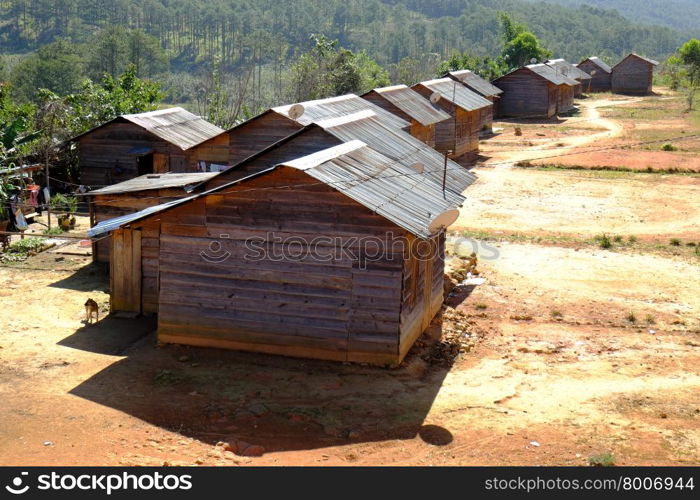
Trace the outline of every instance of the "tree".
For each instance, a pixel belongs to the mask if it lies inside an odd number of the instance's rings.
[[[516,68],[525,65],[532,59],[539,61],[551,57],[551,51],[543,48],[534,34],[530,32],[525,31],[518,34],[510,41],[505,44],[503,51],[503,60],[509,68]]]
[[[700,85],[700,40],[696,39],[691,39],[684,44],[678,49],[677,53],[668,60],[667,65],[672,78],[672,85],[685,88],[687,97],[687,108],[689,111],[694,109],[694,103],[695,95]]]
[[[82,59],[76,46],[63,40],[42,47],[34,54],[28,57],[14,69],[12,81],[15,95],[25,101],[35,101],[38,95],[38,90],[44,88],[59,94],[65,94],[73,92],[79,88],[84,75]]]
[[[360,93],[379,86],[389,85],[389,73],[382,68],[364,51],[356,54],[349,50],[340,47],[337,40],[332,41],[323,35],[312,35],[311,38],[315,45],[310,52],[303,54],[292,63],[290,89],[291,98],[296,101],[303,101],[323,98],[351,93]]]

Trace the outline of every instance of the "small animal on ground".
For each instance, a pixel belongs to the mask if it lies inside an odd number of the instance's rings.
[[[88,299],[85,304],[86,320],[87,323],[91,323],[93,315],[94,313],[95,320],[98,321],[99,319],[99,307],[96,301],[92,299]]]

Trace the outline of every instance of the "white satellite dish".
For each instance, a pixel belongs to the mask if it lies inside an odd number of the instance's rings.
[[[424,166],[422,163],[418,162],[411,164],[410,167],[410,168],[420,174],[422,174],[424,171]]]
[[[298,119],[304,114],[305,110],[304,106],[301,104],[294,104],[289,108],[288,115],[291,119],[296,120]]]
[[[562,67],[561,70],[562,74],[566,76],[568,75],[569,70],[570,69],[566,67]]]
[[[430,100],[433,104],[437,104],[439,102],[442,97],[440,93],[439,92],[435,92],[430,96]]]
[[[530,63],[532,64],[536,64],[538,62],[537,58],[534,58],[534,57],[530,59]]]
[[[455,209],[450,209],[440,214],[433,218],[430,224],[429,229],[432,234],[436,233],[448,227],[454,223],[458,219],[459,215],[459,210]]]

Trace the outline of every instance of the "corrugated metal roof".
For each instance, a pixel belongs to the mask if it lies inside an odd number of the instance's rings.
[[[469,70],[459,70],[457,71],[451,71],[447,73],[457,79],[481,95],[489,97],[497,96],[503,93],[503,91],[475,73]]]
[[[596,65],[606,73],[611,73],[612,69],[609,65],[604,62],[599,58],[595,56],[593,56],[583,60],[579,65],[586,61],[586,60],[590,61]]]
[[[401,129],[410,127],[410,123],[370,102],[353,94],[350,94],[341,96],[318,100],[302,102],[297,104],[302,105],[304,110],[303,114],[294,120],[303,125],[308,125],[317,121],[342,116],[366,110],[370,110],[374,112],[382,123],[391,128]],[[293,104],[272,108],[272,110],[285,116],[289,117],[289,111]]]
[[[240,183],[252,178],[262,175],[275,169],[275,167],[272,167],[233,181],[201,193],[149,207],[137,212],[102,221],[87,231],[88,237],[95,238],[108,233],[126,225],[142,220],[148,217],[165,211],[175,207]]]
[[[180,107],[175,107],[144,113],[122,115],[110,121],[72,138],[68,142],[77,140],[84,136],[113,123],[127,121],[141,127],[156,136],[184,150],[194,147],[224,132],[224,130],[193,114]]]
[[[427,180],[415,170],[377,152],[362,142],[356,140],[314,154],[281,164],[281,165],[302,170],[307,174],[339,191],[378,214],[419,237],[428,238],[436,232],[432,225],[433,221],[440,215],[462,204],[465,200],[463,196],[443,191],[440,184]]]
[[[556,85],[560,85],[564,84],[574,86],[578,84],[578,82],[559,73],[549,66],[540,62],[539,64],[531,64],[524,67],[546,79]]]
[[[371,111],[365,111],[351,115],[319,122],[315,124],[345,143],[354,140],[360,140],[379,153],[408,167],[418,163],[424,167],[423,176],[441,185],[445,163],[445,157],[409,134],[400,130],[389,129],[383,125]],[[447,164],[447,189],[455,194],[459,195],[476,180],[476,176],[449,158]]]
[[[649,58],[640,55],[635,53],[631,53],[628,55],[615,65],[612,69],[613,69],[630,57],[634,57],[646,62],[650,64],[655,66],[659,64],[659,62]]]
[[[89,192],[88,194],[93,195],[118,194],[122,193],[181,187],[185,187],[201,183],[206,181],[217,175],[218,171],[209,173],[177,173],[149,174],[137,177],[126,181]]]
[[[184,150],[191,148],[224,132],[224,130],[193,114],[180,107],[175,107],[146,113],[123,115],[122,118],[142,127],[160,138],[178,146]]]
[[[372,90],[380,95],[389,102],[424,126],[426,126],[452,118],[446,113],[409,87],[405,85],[397,85],[388,87],[378,88]]]
[[[427,88],[433,92],[437,92],[446,100],[468,111],[472,111],[494,105],[492,103],[480,95],[459,84],[450,78],[442,78],[421,82],[417,84]]]
[[[545,62],[545,64],[551,67],[561,74],[573,79],[578,80],[589,80],[592,78],[589,74],[578,68],[564,59],[553,59]]]

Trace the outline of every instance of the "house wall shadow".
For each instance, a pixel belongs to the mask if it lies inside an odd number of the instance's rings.
[[[118,318],[112,314],[93,323],[83,322],[83,326],[77,330],[71,335],[58,342],[58,345],[100,354],[121,355],[137,342],[149,334],[154,333],[157,327],[156,317],[142,317],[135,319]]]
[[[50,287],[68,289],[83,292],[98,290],[107,292],[109,285],[109,265],[104,263],[93,262],[83,267],[82,267],[68,277],[55,282],[49,285]]]
[[[425,426],[424,422],[454,360],[437,357],[442,320],[438,315],[426,334],[421,337],[400,367],[392,369],[240,352],[172,345],[156,348],[154,340],[135,344],[126,357],[72,389],[71,394],[118,410],[165,429],[211,444],[221,441],[243,441],[264,447],[266,452],[311,449],[351,443],[420,438],[437,447],[452,441],[450,430],[437,426]]]

